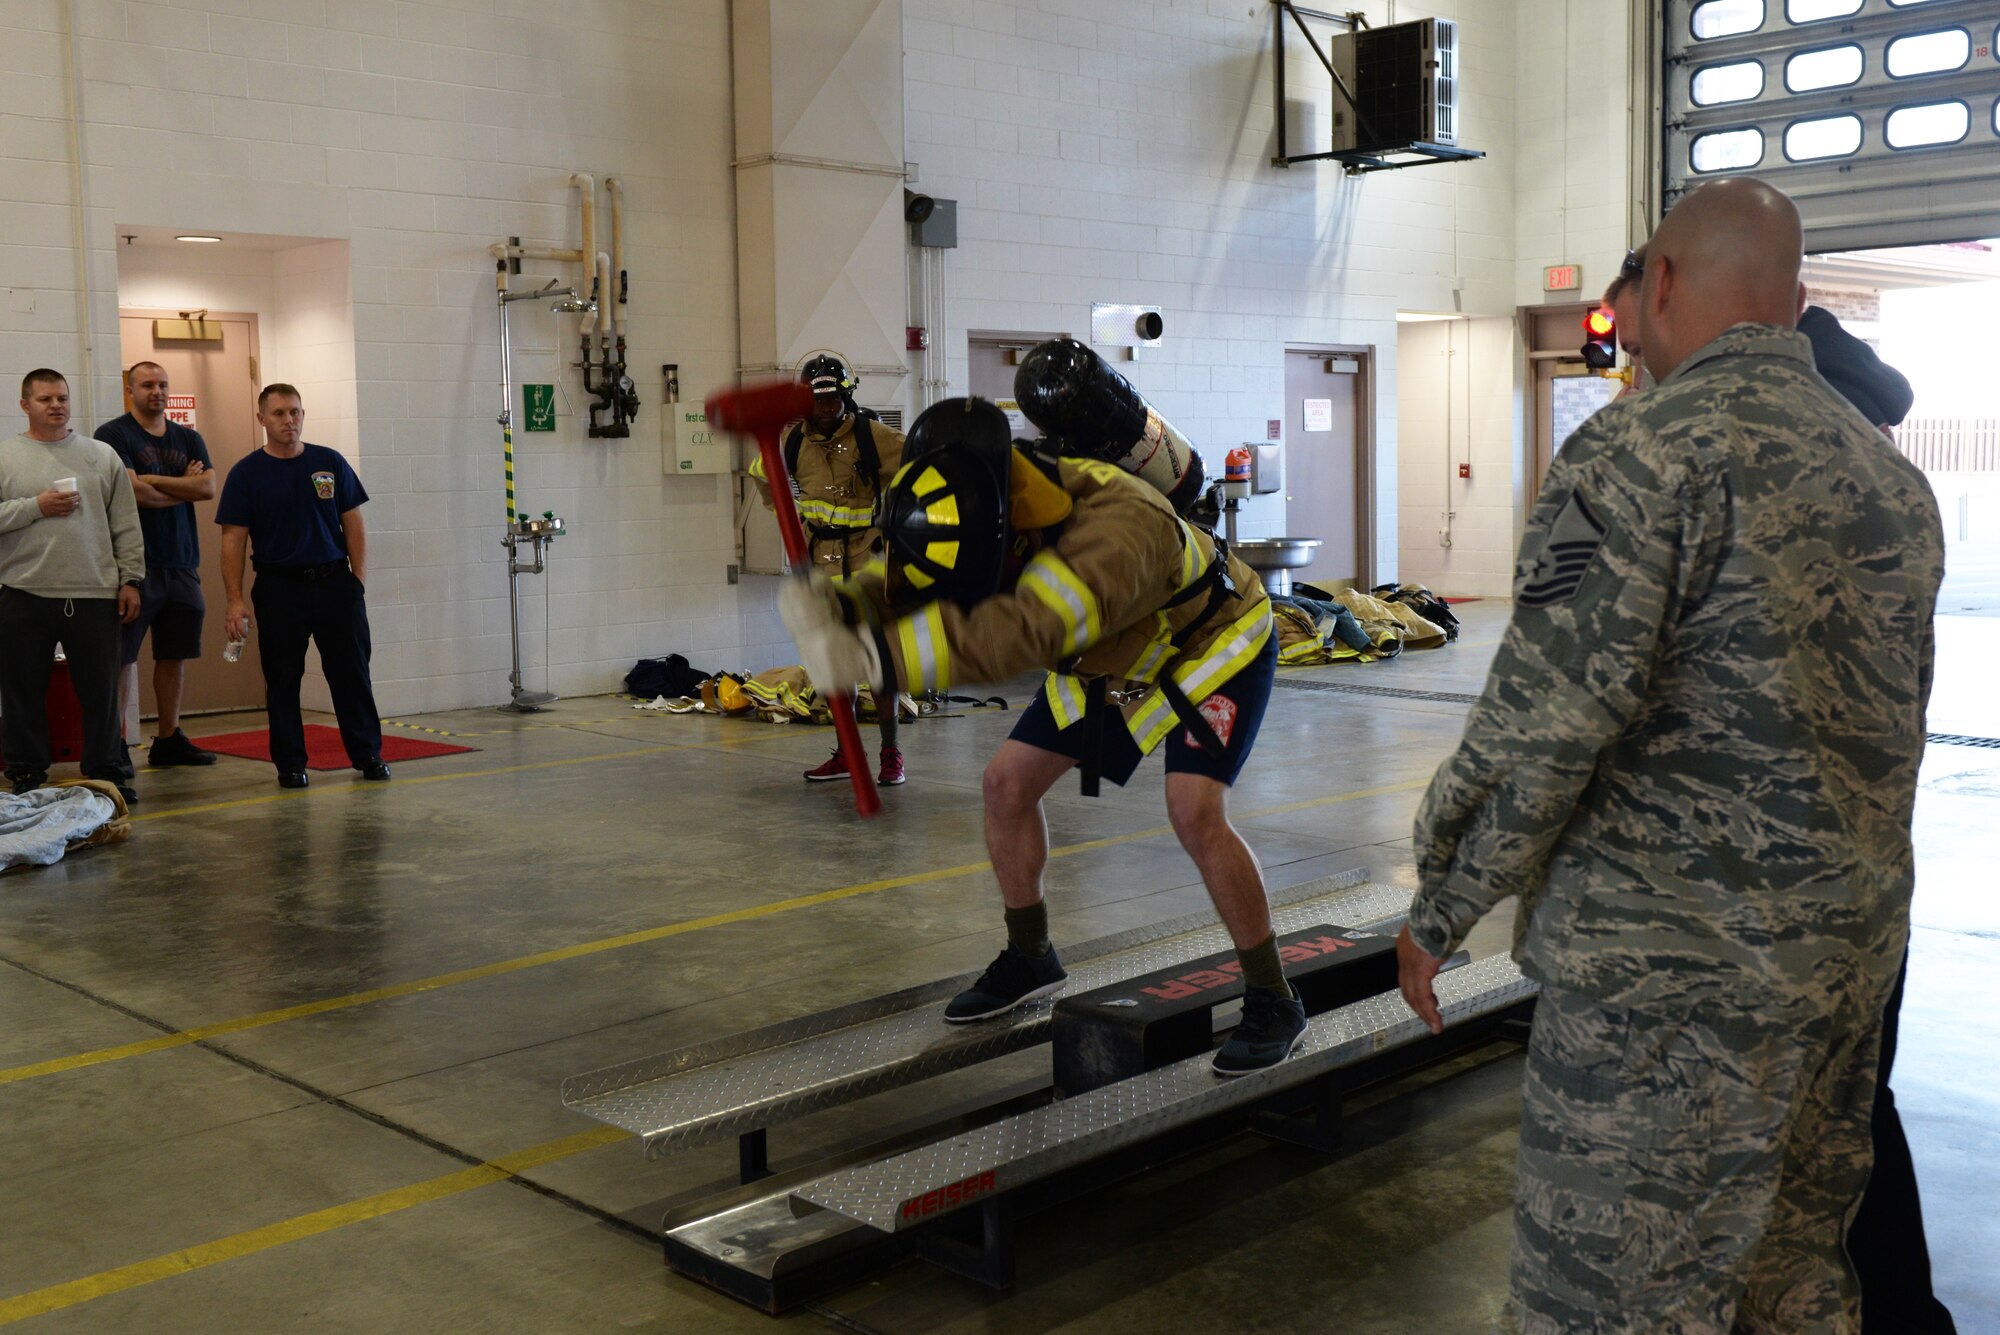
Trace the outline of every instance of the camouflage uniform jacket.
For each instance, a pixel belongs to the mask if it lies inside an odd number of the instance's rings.
[[[1227,562],[1233,590],[1210,613],[1207,587],[1176,603],[1176,596],[1205,581],[1215,552],[1213,536],[1180,519],[1159,491],[1109,463],[1066,457],[1058,463],[1058,481],[1073,500],[1073,510],[1028,562],[1014,585],[966,611],[946,599],[904,609],[887,604],[879,565],[856,582],[875,615],[885,666],[892,668],[898,691],[943,690],[957,684],[1000,681],[1035,667],[1054,668],[1046,688],[1058,725],[1065,728],[1082,717],[1085,681],[1105,676],[1143,753],[1149,751],[1179,726],[1173,707],[1153,684],[1169,669],[1191,703],[1198,704],[1256,658],[1273,630],[1269,600],[1253,571],[1232,555]]]
[[[1731,1030],[1793,1025],[1883,1000],[1903,946],[1913,879],[1911,824],[1933,659],[1932,614],[1942,571],[1942,533],[1934,496],[1924,476],[1815,374],[1806,338],[1776,327],[1744,324],[1724,332],[1649,393],[1607,406],[1568,439],[1554,463],[1527,525],[1516,572],[1513,617],[1458,750],[1432,780],[1415,825],[1419,888],[1409,919],[1414,940],[1441,957],[1502,897],[1521,896],[1515,955],[1530,977],[1605,1002]]]
[[[854,438],[857,416],[851,412],[824,438],[805,424],[794,476],[798,513],[807,535],[812,563],[845,571],[859,568],[879,543],[873,515],[879,489],[900,467],[904,443],[903,435],[879,421],[870,421],[869,429],[881,466],[873,481],[862,472],[859,447]],[[768,507],[772,497],[760,454],[753,459],[748,469]]]

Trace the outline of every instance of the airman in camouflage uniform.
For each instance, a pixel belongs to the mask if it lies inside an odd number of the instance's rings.
[[[1869,1116],[1880,1021],[1907,935],[1913,868],[1910,832],[1932,662],[1931,617],[1942,572],[1942,531],[1925,477],[1815,374],[1808,340],[1775,322],[1734,324],[1663,371],[1659,387],[1598,412],[1560,450],[1528,523],[1516,574],[1514,615],[1459,749],[1435,777],[1415,823],[1420,889],[1410,910],[1403,990],[1422,1013],[1430,987],[1411,988],[1410,955],[1445,957],[1502,897],[1520,896],[1514,957],[1543,988],[1529,1054],[1519,1165],[1511,1319],[1528,1332],[1825,1332],[1858,1330],[1856,1292],[1841,1233],[1869,1173]]]

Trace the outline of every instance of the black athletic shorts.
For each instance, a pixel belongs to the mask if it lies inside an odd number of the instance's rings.
[[[137,661],[142,641],[150,628],[153,634],[153,656],[156,661],[200,658],[205,604],[198,570],[148,568],[141,594],[141,609],[135,621],[121,626],[121,663],[129,665]]]
[[[1268,705],[1275,677],[1278,647],[1275,629],[1261,654],[1197,706],[1224,745],[1223,755],[1212,759],[1185,727],[1178,728],[1160,744],[1168,773],[1197,773],[1231,787],[1249,756]],[[1085,726],[1080,722],[1059,730],[1044,685],[1010,732],[1010,740],[1081,761]],[[1119,710],[1107,706],[1103,737],[1101,777],[1121,787],[1128,782],[1143,758]]]

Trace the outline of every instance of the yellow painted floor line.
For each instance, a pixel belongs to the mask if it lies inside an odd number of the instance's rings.
[[[882,891],[935,882],[986,871],[991,863],[982,861],[860,883],[679,922],[351,994],[302,1003],[125,1044],[0,1070],[0,1086],[193,1044],[203,1040],[520,971]],[[1295,802],[1261,810],[1234,813],[1240,820],[1249,820],[1426,787],[1428,778]],[[1065,857],[1171,834],[1172,826],[1164,825],[1051,849],[1051,858]]]
[[[54,1312],[139,1286],[273,1248],[503,1181],[543,1164],[628,1138],[628,1133],[615,1128],[600,1128],[551,1142],[449,1174],[103,1272],[0,1300],[0,1325]]]
[[[145,812],[129,817],[133,823],[257,806],[286,801],[309,800],[317,794],[338,793],[364,788],[386,792],[398,788],[616,760],[692,748],[686,745],[671,744],[645,747],[595,755],[414,777],[397,777],[385,788],[359,780],[346,784],[329,785],[319,789],[287,790],[256,797]]]

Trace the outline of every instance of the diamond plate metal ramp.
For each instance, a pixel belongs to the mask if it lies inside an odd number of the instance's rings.
[[[1396,993],[1385,993],[1310,1020],[1305,1040],[1293,1058],[1263,1072],[1227,1080],[1214,1076],[1207,1053],[876,1162],[828,1174],[794,1190],[791,1200],[801,1215],[826,1209],[888,1234],[914,1228],[1134,1144],[1301,1085],[1341,1068],[1430,1037],[1429,1032]],[[1440,975],[1435,986],[1448,1029],[1519,1004],[1538,991],[1507,956],[1495,956]]]
[[[758,1175],[763,1149],[748,1140],[769,1126],[1049,1041],[1053,999],[1042,999],[992,1021],[948,1026],[941,1018],[942,1003],[978,977],[968,973],[885,996],[570,1078],[562,1086],[562,1101],[573,1110],[640,1136],[649,1159],[738,1135],[746,1138],[745,1180]],[[1204,911],[1063,949],[1070,990],[1088,990],[1225,948],[1230,942],[1211,911]],[[1379,930],[1402,920],[1411,892],[1368,882],[1366,871],[1355,870],[1272,893],[1273,919],[1279,934],[1326,921]]]

